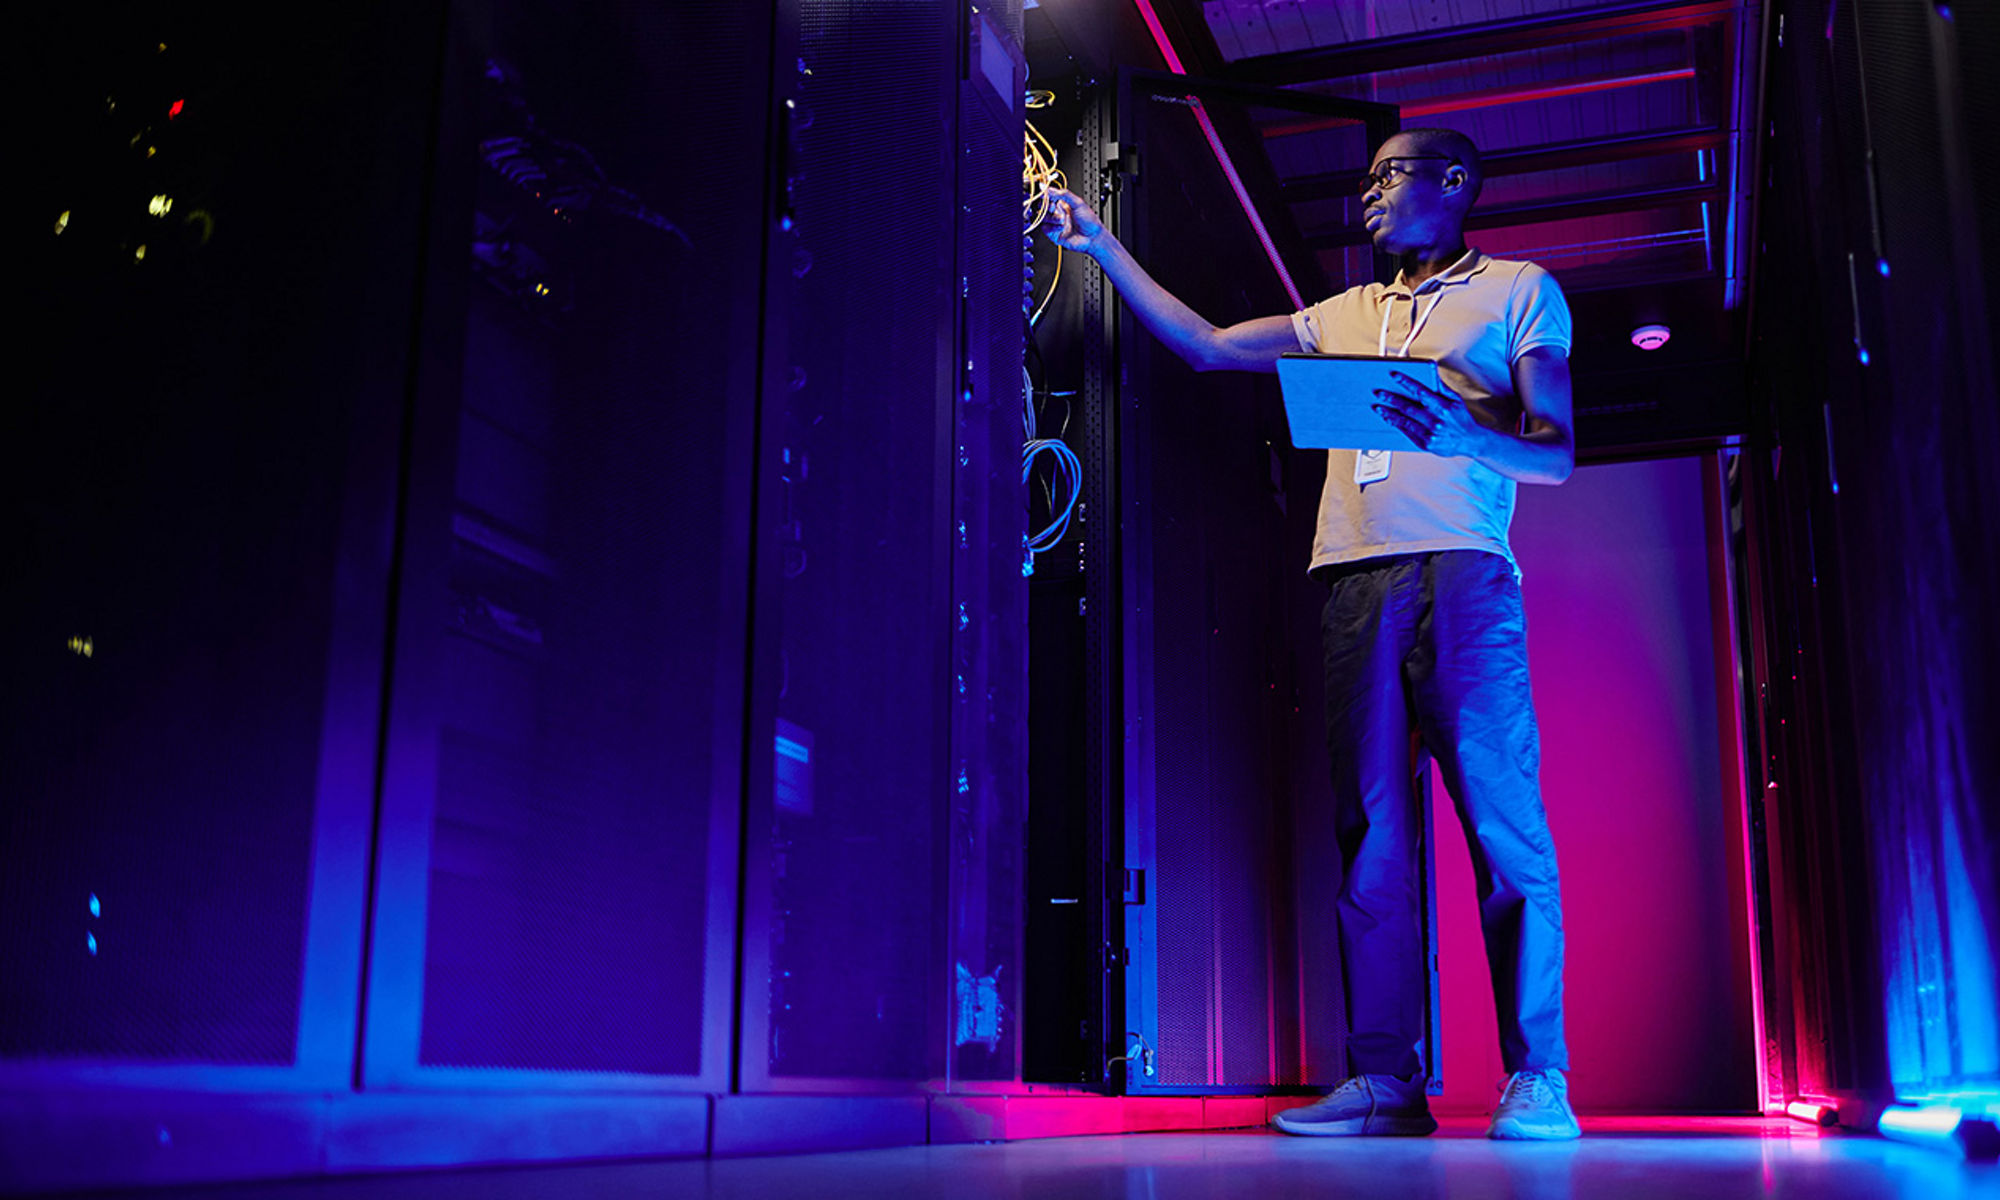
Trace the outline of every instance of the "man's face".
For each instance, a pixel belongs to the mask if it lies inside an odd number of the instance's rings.
[[[1396,254],[1430,245],[1454,232],[1457,222],[1443,192],[1447,170],[1453,165],[1449,157],[1430,152],[1400,134],[1387,140],[1371,162],[1371,178],[1363,195],[1363,222],[1377,250]]]

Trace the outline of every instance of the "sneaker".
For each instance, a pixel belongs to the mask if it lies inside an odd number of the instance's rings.
[[[1488,1130],[1488,1137],[1506,1140],[1565,1140],[1580,1137],[1580,1129],[1567,1097],[1567,1081],[1558,1070],[1523,1070],[1512,1074],[1502,1087],[1502,1097]]]
[[[1356,1075],[1345,1080],[1330,1095],[1313,1104],[1281,1112],[1272,1118],[1271,1124],[1284,1133],[1307,1136],[1354,1136],[1358,1135],[1425,1136],[1438,1128],[1428,1109],[1422,1075],[1407,1081],[1388,1075]]]

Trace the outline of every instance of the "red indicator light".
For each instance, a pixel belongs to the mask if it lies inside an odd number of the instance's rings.
[[[184,103],[184,99],[178,99],[170,106],[168,114],[169,119],[173,119],[179,115],[183,109]]]

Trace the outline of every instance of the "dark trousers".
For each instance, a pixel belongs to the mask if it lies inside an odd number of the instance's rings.
[[[1416,1071],[1428,989],[1420,901],[1423,820],[1414,779],[1434,755],[1467,836],[1474,868],[1506,1070],[1568,1068],[1562,1009],[1562,924],[1556,860],[1539,789],[1539,742],[1530,689],[1521,598],[1511,564],[1495,553],[1461,550],[1371,560],[1321,570],[1331,590],[1323,613],[1328,731],[1344,875],[1337,909],[1349,1025],[1349,1071],[1407,1077]],[[1412,729],[1422,737],[1414,757]]]

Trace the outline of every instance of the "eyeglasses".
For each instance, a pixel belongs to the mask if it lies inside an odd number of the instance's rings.
[[[1401,179],[1413,173],[1397,165],[1398,161],[1427,160],[1441,160],[1453,165],[1463,165],[1461,160],[1456,156],[1438,154],[1394,156],[1384,161],[1384,165],[1377,170],[1364,174],[1359,182],[1359,192],[1364,195],[1378,188],[1385,191],[1396,186]]]

